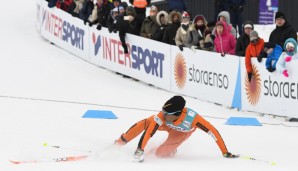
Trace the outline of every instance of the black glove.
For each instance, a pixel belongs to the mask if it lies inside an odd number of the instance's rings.
[[[204,42],[206,43],[202,43],[204,44],[204,48],[208,48],[207,49],[212,47],[212,42]]]
[[[179,46],[180,51],[183,51],[183,45],[179,45],[178,48]]]
[[[127,54],[128,52],[128,48],[126,44],[122,44],[123,50],[124,48],[124,53]]]
[[[88,26],[89,25],[91,28],[93,24],[93,23],[94,22],[89,22]]]
[[[213,41],[214,41],[215,37],[215,35],[211,34],[210,36]]]
[[[253,74],[250,72],[247,73],[247,74],[249,82],[251,82],[251,81]]]
[[[263,51],[262,50],[257,58],[258,62],[260,63],[262,60],[262,58],[267,58],[267,53]]]
[[[99,23],[96,28],[97,30],[101,30],[101,26],[102,27]]]
[[[85,26],[88,22],[88,19],[84,20],[84,24]]]
[[[226,158],[235,158],[239,157],[239,155],[235,155],[229,152],[225,153],[222,155]]]
[[[113,30],[113,28],[112,27],[108,27],[108,30],[110,34]]]
[[[225,57],[226,53],[227,52],[221,52],[221,56],[224,57]]]
[[[118,30],[114,28],[113,31],[115,33],[117,33]]]
[[[266,69],[270,72],[272,72],[276,70],[272,67],[270,67]]]

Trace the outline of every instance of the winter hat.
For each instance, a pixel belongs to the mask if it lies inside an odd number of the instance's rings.
[[[246,28],[252,28],[250,29],[254,30],[254,26],[252,22],[250,21],[246,21],[244,25],[243,26],[244,30]]]
[[[224,27],[224,23],[222,21],[218,21],[217,23],[216,21],[216,26],[219,26],[220,25]]]
[[[258,34],[258,32],[254,30],[253,29],[250,33],[250,37],[259,37]]]
[[[113,0],[113,2],[118,1],[120,4],[121,2],[121,0]]]
[[[135,10],[133,6],[128,6],[126,10],[126,14],[129,15],[134,16],[135,18],[136,14]]]
[[[278,11],[275,15],[275,20],[279,18],[285,19],[286,20],[285,14],[282,12]]]
[[[158,9],[155,5],[154,6],[153,4],[150,8],[150,11],[156,11],[157,13]]]
[[[193,23],[197,23],[197,21],[202,20],[205,24],[205,20],[203,16],[201,15],[197,15],[199,16],[196,16],[193,22]]]
[[[271,48],[275,48],[276,44],[271,42],[267,42],[264,44],[264,48],[270,49]]]
[[[180,115],[184,107],[186,102],[184,98],[181,96],[174,96],[166,102],[162,108],[162,111],[165,113],[169,115]]]
[[[117,7],[120,9],[118,10],[124,10],[124,7],[122,6]]]
[[[182,14],[182,18],[186,18],[190,19],[190,16],[185,10]]]

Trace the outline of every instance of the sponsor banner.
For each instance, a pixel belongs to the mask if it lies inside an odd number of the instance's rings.
[[[72,17],[71,15],[55,7],[53,8],[47,8],[47,2],[43,1],[40,7],[40,14],[42,18],[41,21],[41,35],[56,45],[85,60],[89,61],[89,49],[88,40],[89,26],[84,26],[82,19]]]
[[[221,104],[228,106],[232,106],[233,100],[235,94],[240,94],[240,90],[235,92],[238,72],[239,61],[239,57],[235,56],[227,55],[223,58],[219,53],[197,50],[195,53],[188,48],[184,48],[183,52],[179,51],[178,47],[172,46],[172,60],[171,67],[172,65],[171,78],[171,90],[177,93],[186,95],[200,99]],[[240,101],[242,99],[237,99]]]
[[[128,48],[129,54],[124,54],[123,48],[118,33],[109,33],[107,29],[103,28],[99,31],[95,28],[90,28],[90,36],[89,40],[90,48],[90,62],[103,67],[123,74],[137,79],[156,86],[170,91],[170,62],[171,58],[170,53],[170,46],[167,46],[166,44],[138,36],[128,34],[127,33],[125,37]]]
[[[292,61],[286,64],[286,67],[289,71],[289,77],[287,78],[285,77],[277,71],[271,73],[266,70],[265,63],[264,59],[261,64],[257,62],[256,58],[252,59],[253,73],[254,77],[252,78],[251,82],[248,81],[245,66],[245,59],[241,57],[241,61],[242,75],[241,80],[243,88],[242,89],[242,107],[244,110],[260,112],[260,113],[271,114],[281,116],[288,116],[297,118],[298,114],[296,108],[298,104],[298,73],[298,67],[298,61]]]
[[[259,24],[274,24],[274,15],[278,10],[278,0],[260,0],[259,5]]]

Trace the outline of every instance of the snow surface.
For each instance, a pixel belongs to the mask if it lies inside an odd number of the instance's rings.
[[[9,1],[9,8],[2,8],[0,18],[2,22],[1,32],[0,71],[0,130],[1,134],[0,149],[0,171],[12,171],[63,171],[138,170],[146,171],[157,170],[177,170],[224,171],[296,171],[298,167],[296,155],[298,151],[298,124],[285,122],[283,118],[276,118],[230,109],[210,103],[187,97],[187,106],[192,108],[201,114],[219,130],[229,150],[233,153],[246,155],[262,160],[276,162],[275,166],[264,162],[241,159],[227,159],[221,156],[221,152],[212,138],[202,131],[198,130],[179,148],[176,157],[169,159],[160,159],[155,157],[151,151],[165,140],[166,134],[158,131],[146,147],[145,163],[132,162],[132,155],[137,145],[139,137],[120,149],[110,148],[112,143],[135,122],[156,113],[167,99],[175,94],[125,78],[110,71],[92,65],[49,43],[40,36],[35,27],[36,11],[35,1]],[[46,160],[51,158],[82,154],[90,154],[91,158],[81,161],[59,163],[47,162],[17,165],[9,163],[7,159],[22,160]],[[232,116],[247,117],[255,117],[264,125],[259,127],[224,125],[226,119]],[[85,119],[81,116],[88,110],[112,110],[120,119]],[[266,27],[260,26],[263,35],[269,35]],[[64,148],[58,149],[52,148],[53,145],[58,145]],[[91,154],[86,152],[92,150]],[[42,145],[47,142],[47,146]]]

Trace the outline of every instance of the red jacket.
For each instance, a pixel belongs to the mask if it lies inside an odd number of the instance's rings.
[[[252,57],[256,57],[259,56],[260,52],[263,50],[264,46],[264,41],[261,37],[256,44],[250,43],[247,48],[246,50],[245,59],[245,63],[247,72],[251,72],[252,74],[252,68],[251,59]]]

